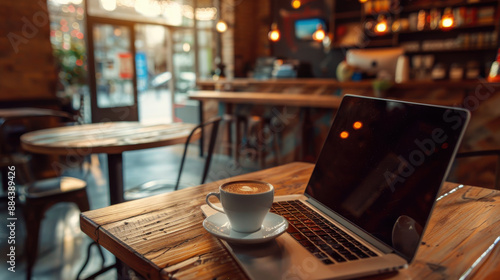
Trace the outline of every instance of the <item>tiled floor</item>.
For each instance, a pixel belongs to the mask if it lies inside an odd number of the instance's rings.
[[[50,209],[42,223],[40,239],[39,252],[32,279],[75,279],[87,255],[86,249],[91,240],[79,229],[79,211],[74,205],[66,204],[59,204]],[[124,172],[125,188],[127,189],[150,180],[164,178],[175,180],[182,153],[182,145],[177,146],[129,152],[124,154]],[[24,245],[25,228],[21,218],[16,226],[16,262],[15,273],[8,271],[7,257],[8,249],[7,239],[8,233],[5,226],[0,227],[0,279],[7,279],[12,280],[25,279]],[[89,198],[92,210],[109,205],[106,165],[106,159],[104,155],[93,156],[91,171],[87,177]],[[240,167],[226,156],[218,155],[214,157],[207,181],[213,181],[256,170],[250,167]],[[191,145],[181,182],[182,188],[200,184],[202,166],[205,159],[198,156],[198,150],[196,145]],[[90,262],[80,278],[85,278],[100,269],[101,261],[95,248],[93,248]],[[114,269],[101,275],[96,279],[116,279],[116,272]],[[1,204],[6,206],[0,209],[0,220],[5,222],[7,218],[6,203]],[[114,263],[114,257],[106,251],[106,264]],[[17,209],[17,217],[22,217],[21,209]]]

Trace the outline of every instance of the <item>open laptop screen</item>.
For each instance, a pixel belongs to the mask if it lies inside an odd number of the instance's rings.
[[[469,113],[462,109],[352,96],[345,96],[333,123],[306,190],[306,194],[347,219],[358,227],[400,252],[408,260],[412,259],[420,241],[420,234],[425,226],[440,187],[446,175],[468,120]],[[410,240],[415,244],[404,244]],[[411,239],[416,234],[417,238]]]

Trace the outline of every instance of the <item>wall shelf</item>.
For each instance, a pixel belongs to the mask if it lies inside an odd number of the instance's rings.
[[[405,30],[397,32],[393,32],[395,33],[400,34],[406,34],[427,33],[442,33],[446,34],[447,32],[460,31],[486,31],[484,30],[494,31],[495,27],[496,27],[494,22],[490,22],[492,23],[483,23],[471,25],[464,25],[455,27],[448,30],[434,29],[426,28],[428,29],[418,30]]]
[[[416,51],[410,50],[409,50],[404,51],[408,54],[420,54],[439,53],[458,53],[471,52],[471,51],[475,52],[484,51],[488,51],[495,52],[497,49],[497,47],[480,47],[482,48],[476,47],[478,48],[465,48],[445,49],[424,50],[414,50]]]
[[[474,2],[462,0],[452,0],[450,1],[443,1],[435,2],[437,1],[429,2],[422,4],[414,4],[404,5],[402,11],[404,13],[417,12],[420,10],[427,10],[435,8],[439,9],[443,9],[449,7],[459,7],[463,6],[466,7],[483,6],[494,5],[499,2],[496,0],[483,0]]]

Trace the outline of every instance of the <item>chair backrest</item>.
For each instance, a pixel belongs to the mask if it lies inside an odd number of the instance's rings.
[[[208,150],[207,151],[205,163],[202,175],[201,184],[205,182],[207,176],[211,161],[215,145],[219,127],[220,123],[223,119],[220,117],[216,117],[200,124],[193,128],[185,143],[184,150],[182,157],[179,171],[178,176],[176,181],[175,190],[178,189],[182,172],[189,144],[193,136],[201,129],[201,134],[202,133],[211,126],[211,130],[210,134]]]
[[[487,150],[477,151],[467,152],[457,153],[456,158],[455,156],[456,159],[486,156],[496,156],[496,164],[494,184],[494,188],[500,190],[500,149],[494,149],[492,150]]]

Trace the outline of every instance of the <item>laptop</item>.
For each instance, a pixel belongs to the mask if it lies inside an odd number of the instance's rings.
[[[470,113],[466,109],[415,103],[377,98],[345,95],[341,103],[303,195],[276,196],[272,211],[285,217],[289,223],[288,232],[267,243],[248,246],[229,243],[222,241],[251,279],[346,279],[391,272],[407,267],[414,258],[441,186],[446,178],[470,117]],[[207,217],[213,213],[209,207],[201,206]]]

